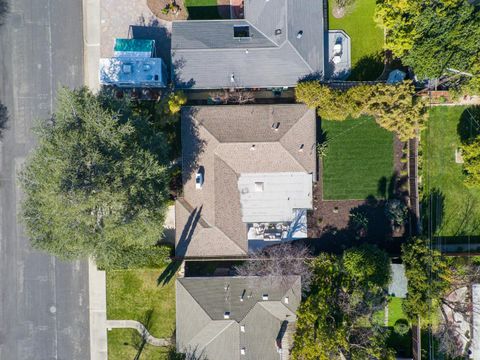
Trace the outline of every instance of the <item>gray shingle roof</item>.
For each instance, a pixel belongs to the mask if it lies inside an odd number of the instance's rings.
[[[290,105],[254,105],[185,107],[182,113],[183,198],[176,202],[176,256],[199,257],[243,256],[248,252],[247,226],[242,220],[242,209],[238,187],[239,176],[243,173],[273,173],[288,172],[315,173],[316,167],[315,139],[316,134],[315,111],[297,103]],[[204,181],[201,191],[195,188],[195,175],[198,169],[203,169]],[[276,131],[271,125],[280,123]],[[303,143],[304,149],[298,151]],[[255,151],[251,150],[255,143]]]
[[[299,275],[284,278],[274,277],[235,277],[183,278],[177,279],[176,285],[177,297],[177,309],[182,309],[176,313],[176,340],[178,349],[195,349],[212,360],[236,359],[240,358],[240,349],[245,347],[246,353],[241,359],[279,359],[275,343],[278,336],[283,322],[296,322],[295,312],[299,305],[301,297],[301,284]],[[225,312],[229,312],[230,319],[224,319]],[[268,293],[268,301],[262,298]],[[245,332],[241,331],[240,326],[244,326]],[[284,301],[288,296],[288,304]]]
[[[180,21],[172,24],[172,56],[177,86],[208,89],[213,88],[240,87],[255,88],[295,86],[299,78],[314,73],[324,74],[324,43],[323,0],[277,0],[273,1],[257,0],[245,0],[245,20]],[[250,26],[250,38],[233,38],[233,26],[242,24]],[[235,82],[231,82],[231,74],[234,74]],[[303,36],[297,37],[300,31]]]

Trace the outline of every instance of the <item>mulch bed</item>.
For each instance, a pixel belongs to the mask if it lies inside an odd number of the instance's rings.
[[[184,4],[183,0],[176,0],[175,3],[180,7],[179,11],[175,14],[171,11],[167,14],[165,14],[161,11],[173,2],[170,0],[147,0],[147,5],[152,12],[157,18],[168,21],[177,20],[186,20],[188,17],[188,12]]]
[[[366,215],[369,220],[368,233],[363,235],[370,238],[380,239],[384,237],[400,237],[404,235],[404,228],[392,234],[387,220],[384,214],[384,209],[385,199],[349,200],[323,200],[323,185],[321,175],[322,171],[320,169],[319,180],[314,184],[313,191],[313,210],[309,211],[307,219],[308,227],[308,237],[318,239],[325,237],[339,236],[350,237],[355,236],[355,231],[349,228],[350,214],[352,209],[356,209]],[[402,170],[406,170],[407,164],[401,162],[402,154],[402,150],[405,145],[396,138],[394,140],[394,172],[398,174],[394,192],[401,198],[407,202],[407,196],[406,192],[401,190],[402,184],[406,182],[406,176],[401,175]],[[321,159],[318,167],[322,169]]]

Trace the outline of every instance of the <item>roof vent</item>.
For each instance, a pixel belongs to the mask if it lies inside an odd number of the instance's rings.
[[[267,301],[269,299],[268,294],[264,294],[263,293],[262,300]]]
[[[246,351],[245,347],[242,347],[240,350],[240,354],[243,355],[247,354],[246,353]]]
[[[277,122],[272,124],[272,129],[276,131],[278,131],[280,124],[280,122]]]
[[[245,54],[248,54],[249,52],[249,50],[247,48],[245,51]]]
[[[231,73],[230,77],[230,81],[231,83],[235,83],[235,77],[234,73]]]
[[[275,35],[281,35],[282,33],[282,29],[275,29]]]
[[[302,152],[303,152],[304,146],[304,144],[301,144],[299,148],[299,151]]]
[[[303,34],[303,30],[299,30],[301,31],[298,31],[296,38],[297,36],[297,40],[298,39],[302,38]]]
[[[287,304],[289,304],[289,297],[285,297],[284,299],[284,303]]]
[[[245,333],[245,325],[241,325],[240,327],[240,331],[244,333]]]
[[[255,182],[255,192],[263,192],[264,190],[264,182]]]
[[[224,315],[224,319],[230,319],[230,312],[225,312]]]
[[[252,144],[251,148],[250,149],[251,151],[255,150],[255,144]]]

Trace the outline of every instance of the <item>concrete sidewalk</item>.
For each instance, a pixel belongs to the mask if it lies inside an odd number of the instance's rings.
[[[108,329],[119,328],[129,328],[137,330],[140,334],[146,341],[149,344],[154,346],[161,347],[169,346],[172,342],[168,339],[165,339],[153,337],[148,331],[143,324],[137,321],[133,320],[107,320],[106,324]]]
[[[90,259],[89,262],[89,279],[90,321],[90,360],[107,360],[108,355],[107,340],[106,300],[106,272],[98,270],[94,261]]]
[[[97,92],[100,89],[98,72],[100,56],[100,39],[101,35],[100,14],[100,0],[83,0],[83,10],[84,48],[84,82],[93,92]]]

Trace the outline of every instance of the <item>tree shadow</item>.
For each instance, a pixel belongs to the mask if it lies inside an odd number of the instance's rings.
[[[7,128],[7,123],[9,118],[8,111],[7,107],[0,103],[0,139],[2,139],[4,130],[8,129]]]
[[[206,142],[200,138],[198,129],[195,118],[197,111],[195,107],[183,107],[181,113],[181,128],[182,150],[182,174],[183,184],[184,184],[191,179],[199,168],[198,158],[201,153],[203,153]]]
[[[176,247],[176,256],[184,256],[186,253],[189,245],[193,237],[196,228],[199,221],[201,221],[201,217],[202,207],[197,209],[193,209],[190,213],[189,217],[182,231],[180,238]]]
[[[459,122],[457,126],[457,132],[459,136],[462,143],[464,144],[468,143],[476,138],[480,133],[480,106],[474,106],[465,109],[462,113]]]
[[[348,79],[350,81],[372,81],[377,80],[380,75],[382,74],[384,66],[383,56],[384,57],[383,51],[378,53],[370,54],[365,56],[358,60],[351,70]]]
[[[192,88],[197,82],[192,78],[187,80],[183,78],[182,73],[182,69],[185,67],[186,61],[183,57],[179,58],[175,58],[175,53],[173,50],[170,58],[175,59],[172,64],[172,82],[177,88],[181,89],[185,89]]]
[[[8,0],[0,0],[0,26],[4,24],[6,20],[7,16],[9,12],[9,4]]]
[[[132,343],[137,352],[133,360],[139,360],[147,342],[147,333],[140,334],[137,330],[132,333]],[[144,314],[140,322],[144,325],[146,331],[150,331],[152,323],[153,310],[149,308]]]
[[[429,235],[434,236],[440,228],[441,228],[444,216],[444,208],[445,196],[438,188],[434,188],[423,196],[420,204],[422,211],[423,215],[422,220],[422,227]]]
[[[168,284],[173,277],[174,277],[181,265],[181,261],[173,261],[169,263],[169,264],[165,269],[160,275],[157,280],[157,285],[161,285],[164,286]]]

